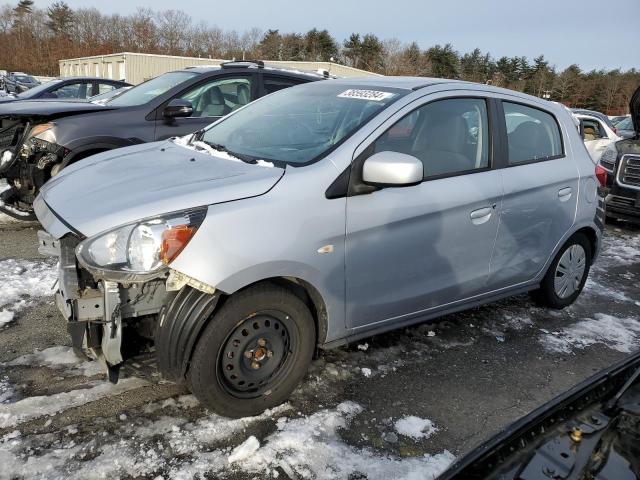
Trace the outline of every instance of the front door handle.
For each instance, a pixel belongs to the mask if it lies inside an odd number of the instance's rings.
[[[561,189],[558,191],[558,196],[561,202],[562,201],[566,201],[570,199],[572,194],[572,188],[570,187],[566,187]]]
[[[470,213],[470,217],[473,224],[478,225],[485,223],[489,220],[493,211],[493,207],[485,207],[473,211]]]

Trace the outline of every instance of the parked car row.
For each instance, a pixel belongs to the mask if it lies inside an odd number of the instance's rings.
[[[96,78],[92,77],[71,77],[67,78],[52,80],[16,94],[11,94],[6,97],[0,98],[0,103],[5,103],[23,100],[47,99],[70,100],[84,100],[94,96],[106,93],[116,89],[131,85],[123,81]]]
[[[8,93],[13,93],[18,94],[40,85],[40,82],[30,75],[20,72],[7,72],[2,78],[2,89]]]

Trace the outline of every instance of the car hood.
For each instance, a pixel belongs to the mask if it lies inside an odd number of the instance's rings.
[[[631,99],[629,107],[635,131],[640,135],[640,88],[639,86],[633,95]]]
[[[120,225],[171,212],[262,195],[270,190],[284,174],[284,169],[251,164],[230,158],[225,154],[215,155],[192,150],[169,141],[163,141],[118,149],[92,156],[65,169],[42,188],[37,203],[45,203],[62,222],[87,237]],[[36,214],[45,227],[44,215],[36,207]]]
[[[50,101],[35,100],[22,100],[0,103],[0,117],[4,116],[17,117],[48,117],[52,118],[99,111],[106,111],[114,108],[90,103],[80,102]],[[4,100],[3,96],[0,100]]]

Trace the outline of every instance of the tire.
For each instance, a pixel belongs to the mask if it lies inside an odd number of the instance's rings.
[[[531,295],[534,301],[539,305],[555,309],[562,309],[572,304],[582,291],[588,276],[591,264],[592,254],[592,247],[587,237],[581,233],[577,233],[568,240],[555,257],[537,290],[533,291]],[[579,261],[583,255],[583,263]]]
[[[187,384],[192,392],[203,405],[219,414],[234,418],[256,415],[285,401],[304,377],[311,362],[316,340],[315,324],[309,309],[300,298],[285,288],[268,283],[250,287],[231,296],[214,315],[205,328],[195,348],[187,374]]]

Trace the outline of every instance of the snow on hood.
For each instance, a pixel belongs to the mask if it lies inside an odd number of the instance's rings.
[[[41,199],[66,223],[86,236],[91,236],[108,229],[142,219],[171,212],[262,195],[270,190],[284,174],[284,169],[264,167],[246,163],[216,151],[206,153],[202,150],[184,147],[171,141],[164,141],[123,148],[92,156],[66,168],[43,187],[40,194]]]

